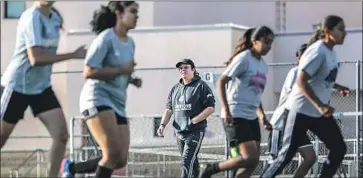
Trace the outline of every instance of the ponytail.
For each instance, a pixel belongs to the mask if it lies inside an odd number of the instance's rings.
[[[256,28],[250,28],[252,29],[248,29],[244,34],[243,37],[239,40],[239,44],[236,46],[232,55],[226,63],[225,61],[225,65],[228,66],[233,60],[235,56],[244,51],[248,49],[252,48],[253,44],[252,43],[251,37],[255,29]]]
[[[321,29],[317,29],[313,34],[309,41],[308,46],[312,45],[312,44],[321,39],[324,38],[324,34],[323,34]]]
[[[260,39],[269,35],[274,35],[273,31],[268,27],[266,26],[261,26],[257,28],[252,28],[247,30],[244,34],[242,38],[241,40],[240,38],[239,44],[236,46],[232,56],[229,59],[225,64],[228,66],[230,64],[231,64],[235,56],[244,51],[253,47],[253,45],[252,41],[255,40],[260,40]]]
[[[125,8],[131,5],[137,3],[134,1],[110,1],[107,6],[103,6],[102,4],[100,9],[95,11],[93,15],[93,18],[90,23],[93,32],[97,34],[101,33],[104,30],[115,26],[117,21],[116,15],[116,11],[118,11],[123,14]]]
[[[194,74],[194,76],[200,76],[199,71],[198,73],[195,69]]]
[[[63,29],[64,20],[62,15],[61,14],[56,8],[52,6],[51,10],[55,12],[59,17],[61,21],[60,24],[60,28]]]
[[[296,57],[301,57],[307,48],[308,46],[308,44],[303,44],[297,49],[296,53]]]
[[[101,5],[101,7],[100,9],[95,11],[93,15],[93,18],[90,23],[91,26],[91,30],[97,34],[101,33],[104,30],[108,28],[110,28],[116,25],[116,14],[112,12],[111,11],[109,7]]]
[[[326,16],[320,25],[319,29],[317,29],[315,33],[312,36],[309,41],[309,46],[319,40],[326,37],[325,34],[326,30],[328,31],[332,31],[340,22],[344,22],[344,19],[343,21],[342,17],[335,15],[329,15],[327,16]]]

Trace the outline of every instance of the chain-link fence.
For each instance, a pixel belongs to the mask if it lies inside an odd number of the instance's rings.
[[[149,116],[131,116],[129,122],[131,135],[130,136],[134,146],[130,147],[129,161],[125,170],[118,171],[114,174],[135,177],[135,176],[166,177],[176,177],[180,176],[180,155],[176,145],[176,137],[171,127],[168,128],[165,132],[165,137],[161,138],[156,135],[156,131],[159,125],[161,119],[159,115]],[[215,162],[224,159],[224,153],[225,137],[221,122],[218,116],[214,116],[209,119],[208,126],[200,153],[198,157],[200,163]],[[85,125],[84,119],[80,117],[81,118],[72,118],[71,123],[72,134],[70,154],[74,161],[83,161],[101,155],[96,149],[94,141],[90,136]]]
[[[356,167],[357,169],[357,177],[363,177],[363,129],[363,118],[362,113],[361,115],[357,117],[357,122],[356,129],[358,133],[356,134],[357,136],[357,150],[358,154],[357,155],[358,159]],[[357,82],[358,94],[356,94],[356,102],[357,100],[356,107],[356,111],[358,112],[362,112],[363,110],[363,84],[363,60],[361,60],[357,62],[356,66],[357,79],[356,77]]]
[[[176,138],[170,123],[163,139],[156,136],[156,131],[159,125],[161,118],[160,114],[144,115],[151,113],[160,113],[164,110],[164,105],[168,90],[178,80],[178,74],[174,68],[163,69],[143,69],[136,72],[138,76],[142,77],[144,81],[153,80],[152,85],[143,86],[151,92],[159,91],[153,96],[148,96],[148,100],[143,100],[145,105],[141,106],[137,106],[133,101],[129,102],[131,112],[130,119],[131,145],[128,165],[126,168],[115,173],[120,176],[127,176],[176,177],[180,176],[180,156],[176,146]],[[348,148],[344,161],[338,172],[340,176],[357,177],[358,170],[361,170],[362,143],[360,135],[358,132],[362,117],[360,107],[362,91],[361,90],[361,80],[357,62],[341,62],[339,68],[340,72],[337,82],[352,88],[352,93],[348,96],[344,97],[335,92],[332,93],[330,104],[337,110],[336,115]],[[221,119],[216,115],[208,118],[208,126],[201,150],[198,157],[200,163],[221,161],[226,158],[225,136]],[[84,161],[100,154],[95,148],[94,141],[89,136],[83,118],[73,118],[71,124],[71,145],[70,149],[71,157],[76,161]],[[270,117],[278,102],[282,85],[289,70],[297,65],[295,64],[269,64],[269,73],[263,99],[264,108],[268,117]],[[215,93],[215,88],[216,81],[225,68],[223,67],[198,67],[197,69],[203,79],[208,83]],[[316,141],[316,137],[310,133],[319,160],[309,174],[312,176],[316,176],[320,173],[322,165],[328,152],[323,143]],[[265,154],[267,147],[268,132],[262,129],[262,138],[260,163],[253,174],[257,176],[261,174],[264,166],[267,164],[268,158]],[[297,153],[295,158],[287,165],[282,174],[291,176],[301,162],[301,158]],[[217,102],[216,113],[219,113],[220,107],[219,102]],[[144,97],[144,93],[138,94],[132,90],[131,95],[136,94]],[[219,176],[225,176],[225,173],[220,173]],[[157,112],[154,108],[158,108]],[[150,107],[143,107],[146,105]]]
[[[180,156],[176,146],[176,137],[171,133],[172,136],[163,140],[157,140],[160,138],[143,138],[150,140],[147,146],[139,146],[131,147],[130,152],[128,165],[125,170],[116,172],[117,175],[130,176],[136,176],[140,175],[144,176],[173,177],[180,175]],[[225,159],[226,155],[225,133],[221,125],[221,121],[217,115],[209,118],[208,128],[206,132],[206,137],[201,148],[198,158],[200,163],[215,162]],[[71,142],[71,155],[75,161],[85,161],[94,157],[100,156],[100,152],[96,149],[94,140],[90,137],[85,125],[83,118],[73,118],[73,131],[79,130],[79,133],[72,133],[74,139]],[[131,139],[134,140],[144,136],[138,132],[143,132],[149,129],[156,131],[155,125],[159,122],[154,120],[160,116],[151,117],[130,117]],[[340,173],[344,173],[348,176],[354,175],[355,167],[354,167],[357,156],[356,146],[357,140],[353,138],[345,138],[348,150],[341,168]],[[314,175],[320,172],[324,161],[329,152],[323,143],[316,141],[316,137],[310,133],[310,137],[314,144],[314,147],[317,152],[319,157],[317,165],[312,170],[309,174]],[[262,130],[262,137],[260,162],[253,175],[260,175],[270,156],[264,154],[268,151],[267,148],[268,131]],[[355,121],[354,113],[346,113],[337,113],[338,123],[342,130],[344,136],[349,136],[352,131],[349,127],[343,124],[344,120]],[[287,175],[292,175],[302,160],[300,156],[296,154],[292,161],[287,165],[282,174]],[[145,123],[143,128],[135,132],[132,126],[147,122],[146,120],[156,122],[152,127],[145,129]],[[150,143],[155,142],[154,145]]]

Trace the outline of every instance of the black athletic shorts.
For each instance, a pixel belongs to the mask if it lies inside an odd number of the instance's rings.
[[[114,110],[111,107],[107,106],[98,106],[92,109],[88,109],[82,112],[83,116],[86,118],[88,118],[93,116],[98,113],[102,111],[110,110]],[[115,112],[117,124],[120,125],[124,125],[128,124],[128,118],[124,117],[119,115]]]
[[[261,136],[260,127],[258,119],[250,120],[249,120],[242,118],[233,118],[233,123],[232,125],[228,125],[224,124],[224,126],[226,133],[228,141],[229,142],[233,141],[233,140],[238,144],[250,141],[254,141],[259,142],[261,141]]]
[[[44,112],[61,107],[58,100],[51,87],[48,88],[39,94],[31,95],[24,94],[14,91],[10,88],[2,88],[1,99],[1,119],[11,124],[16,124],[20,120],[24,118],[24,113],[29,105],[35,118],[36,116]]]

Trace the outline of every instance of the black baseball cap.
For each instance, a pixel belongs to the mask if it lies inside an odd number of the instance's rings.
[[[194,62],[190,59],[184,59],[182,60],[176,64],[176,68],[177,68],[181,67],[179,66],[183,64],[190,65],[191,65],[192,68],[195,68]]]

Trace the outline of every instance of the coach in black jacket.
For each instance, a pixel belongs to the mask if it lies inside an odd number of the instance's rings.
[[[196,71],[195,66],[193,61],[189,59],[185,59],[175,65],[178,68],[182,78],[179,81],[171,90],[168,97],[166,109],[163,115],[160,126],[158,130],[158,135],[163,137],[163,132],[171,117],[173,115],[174,120],[173,125],[177,134],[177,139],[178,147],[182,157],[181,161],[182,161],[181,178],[198,177],[199,171],[199,165],[197,157],[198,152],[199,152],[207,124],[206,118],[210,116],[215,110],[215,99],[209,86],[203,81],[201,79]]]

